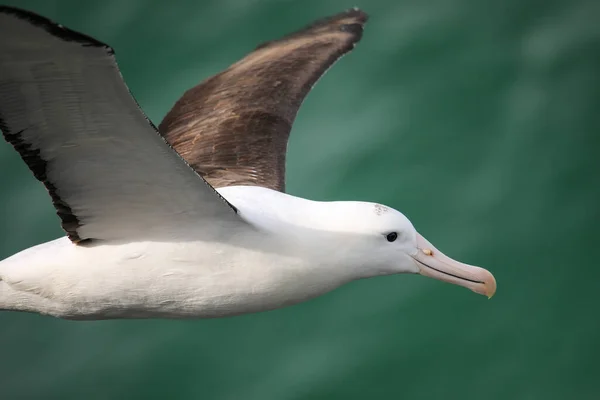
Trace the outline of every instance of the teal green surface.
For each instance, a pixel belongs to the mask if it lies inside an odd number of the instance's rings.
[[[273,39],[321,17],[358,5],[371,15],[363,41],[319,82],[302,107],[289,144],[288,189],[294,195],[323,200],[366,200],[384,203],[404,212],[427,238],[452,257],[491,269],[498,281],[498,293],[491,301],[458,287],[417,276],[389,276],[354,282],[313,301],[277,311],[218,320],[69,322],[30,314],[0,313],[0,399],[468,399],[600,399],[598,368],[600,325],[600,273],[597,226],[600,221],[600,23],[600,1],[467,0],[237,1],[64,1],[2,1],[32,10],[114,46],[125,79],[148,116],[157,124],[183,91],[241,57],[261,41]],[[46,192],[7,143],[0,143],[0,259],[63,234]]]

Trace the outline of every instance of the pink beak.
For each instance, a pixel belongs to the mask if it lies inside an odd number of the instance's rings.
[[[438,250],[426,239],[417,233],[417,242],[418,252],[413,257],[419,268],[419,274],[466,287],[479,294],[486,295],[489,299],[493,296],[496,290],[496,282],[494,276],[488,271],[482,268],[462,263],[452,259]]]

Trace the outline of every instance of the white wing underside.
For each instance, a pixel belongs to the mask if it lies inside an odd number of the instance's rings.
[[[0,127],[6,139],[14,145],[36,176],[48,188],[65,228],[72,240],[100,239],[104,240],[175,239],[191,231],[199,232],[220,226],[229,226],[244,223],[233,207],[218,195],[165,141],[147,119],[131,95],[120,74],[111,49],[103,44],[31,14],[6,7],[0,7]]]

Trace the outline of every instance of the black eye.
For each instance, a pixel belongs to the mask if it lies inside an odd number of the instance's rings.
[[[386,235],[386,240],[387,238],[388,242],[393,242],[397,239],[398,235],[396,232],[392,232]]]

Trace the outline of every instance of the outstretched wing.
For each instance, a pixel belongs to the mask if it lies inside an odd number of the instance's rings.
[[[235,209],[219,196],[165,141],[139,108],[122,79],[110,47],[91,38],[65,28],[33,13],[9,7],[0,7],[0,128],[6,140],[12,144],[35,175],[48,189],[66,232],[72,241],[80,242],[92,239],[119,240],[176,238],[188,226],[238,220]]]
[[[238,185],[250,185],[261,186],[281,191],[285,191],[285,161],[288,138],[294,120],[301,103],[317,80],[343,55],[351,50],[361,38],[367,15],[358,9],[353,9],[319,21],[302,30],[275,41],[264,43],[247,56],[224,71],[208,79],[186,92],[167,115],[159,126],[159,131],[196,171],[215,187]]]

